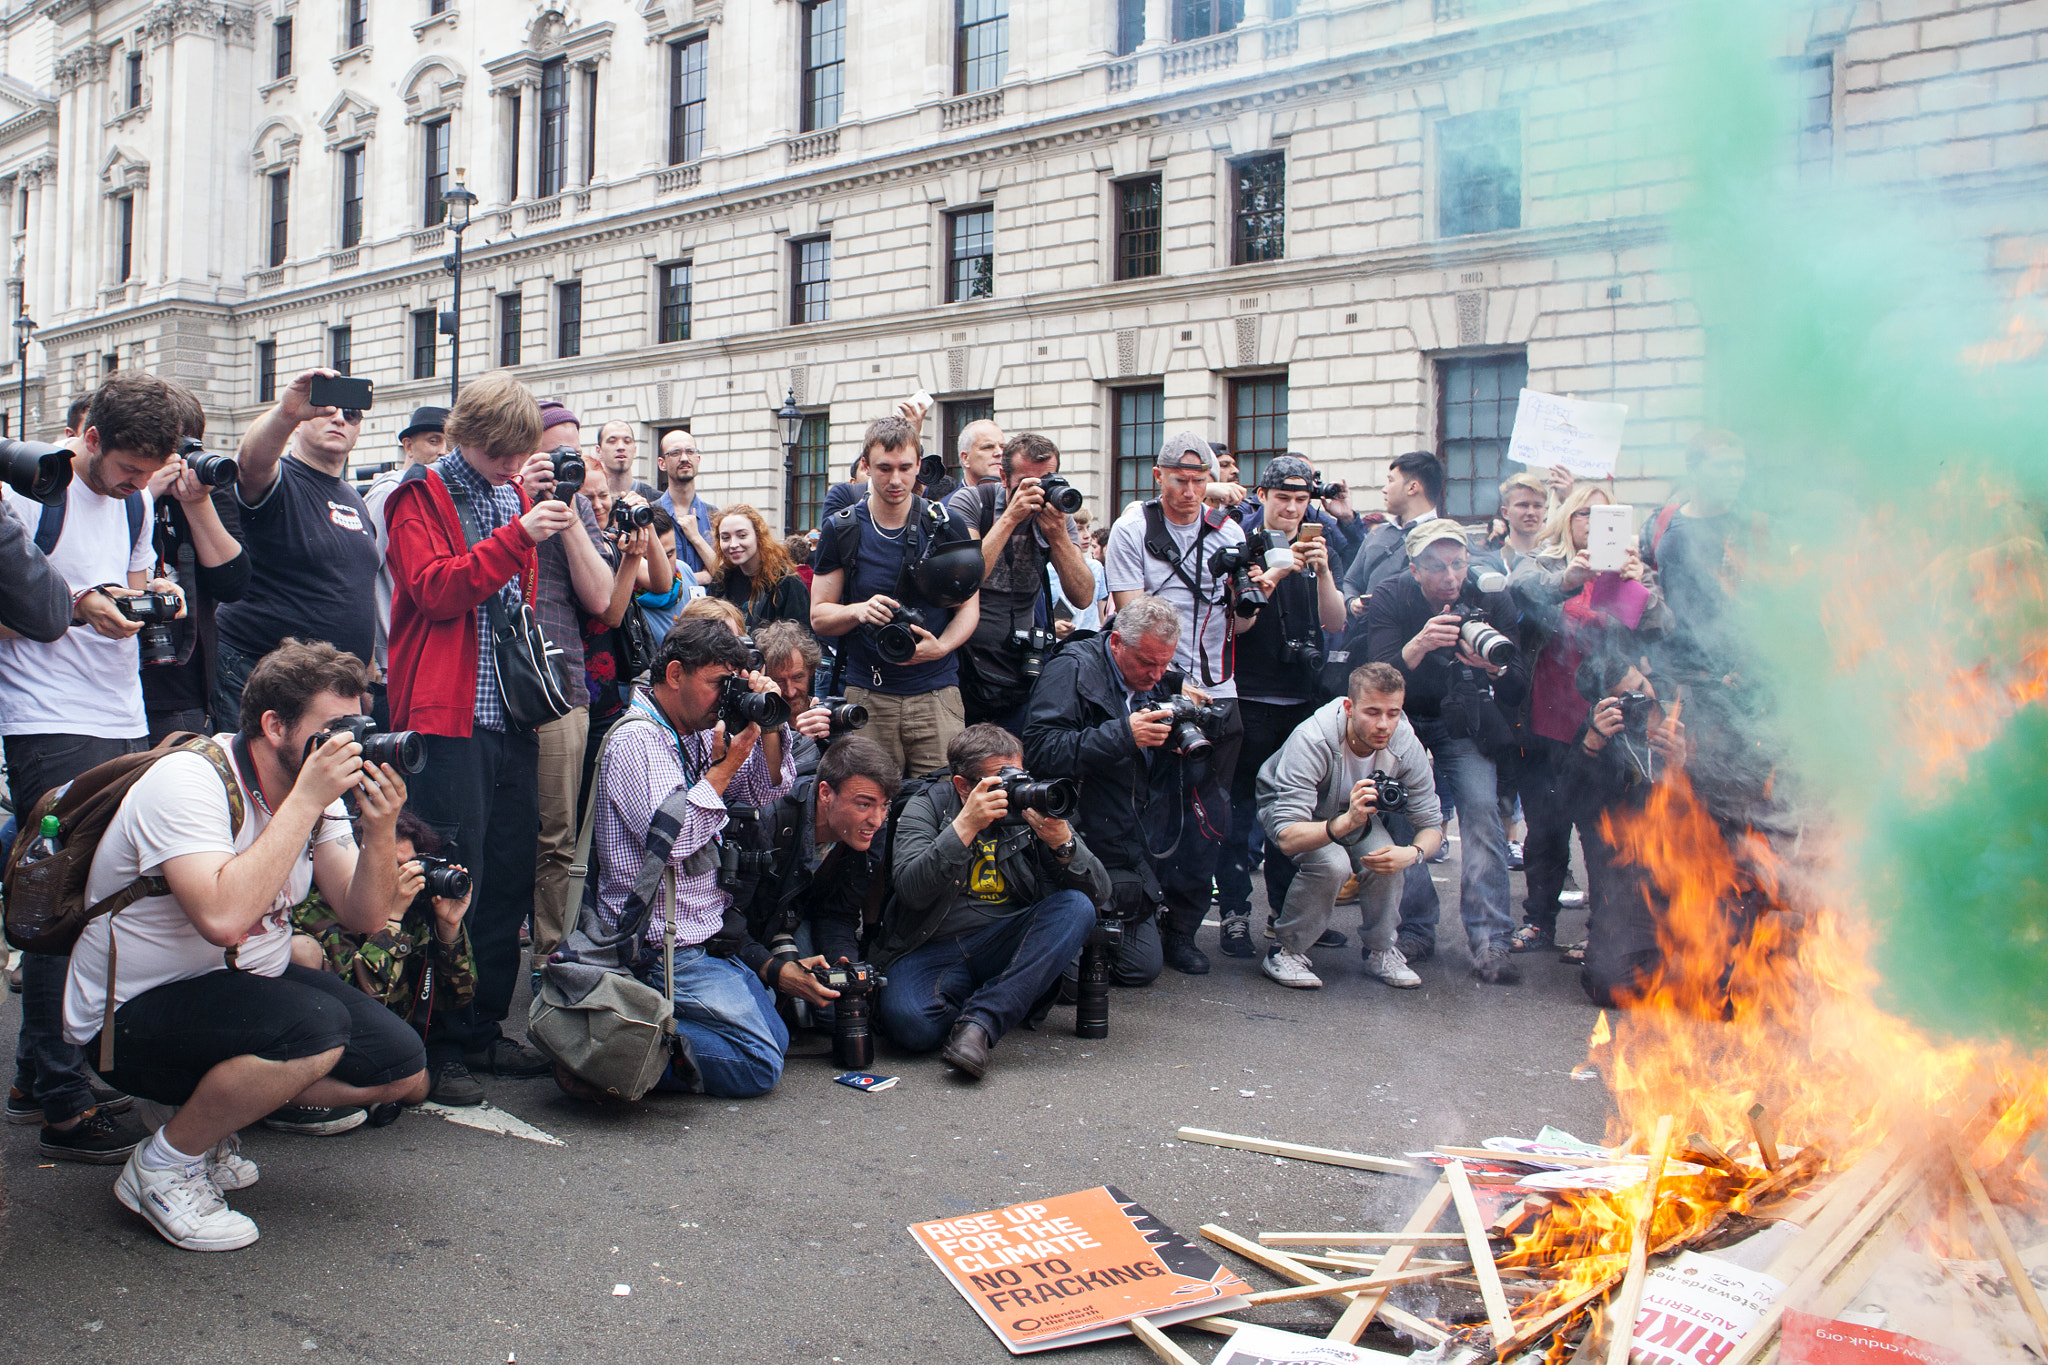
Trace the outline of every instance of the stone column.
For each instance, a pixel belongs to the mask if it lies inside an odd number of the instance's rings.
[[[540,94],[538,77],[520,80],[518,87],[521,95],[519,145],[521,198],[532,199],[539,194],[539,136]]]

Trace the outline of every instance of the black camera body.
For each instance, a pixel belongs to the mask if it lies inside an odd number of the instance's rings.
[[[200,483],[210,487],[219,487],[234,481],[239,475],[239,464],[233,456],[207,453],[201,440],[189,436],[181,439],[178,452]]]
[[[1041,675],[1046,651],[1053,645],[1053,638],[1047,631],[1034,627],[1012,631],[1006,642],[1009,651],[1019,659],[1021,677],[1034,683]]]
[[[1343,496],[1347,491],[1343,485],[1322,482],[1318,473],[1312,480],[1309,487],[1309,495],[1312,500],[1324,500]]]
[[[608,520],[610,528],[624,535],[649,526],[653,523],[654,509],[644,505],[627,503],[615,500],[612,505]]]
[[[435,856],[421,855],[416,858],[424,874],[424,885],[420,894],[424,898],[460,900],[469,896],[473,888],[473,879],[467,870],[445,858]]]
[[[419,773],[425,766],[424,741],[416,731],[381,732],[371,717],[363,715],[344,715],[333,719],[319,732],[309,738],[305,752],[308,756],[332,735],[346,733],[363,747],[362,760],[364,764],[387,764],[408,776]]]
[[[1043,781],[1034,780],[1024,769],[1006,766],[996,772],[1008,802],[1010,814],[1015,817],[1028,808],[1052,819],[1067,820],[1077,813],[1079,804],[1079,785],[1071,779],[1059,778]]]
[[[1063,475],[1051,474],[1041,479],[1039,485],[1047,503],[1065,514],[1070,516],[1078,512],[1084,504],[1084,496]]]
[[[736,735],[750,724],[760,725],[764,730],[785,724],[791,713],[786,699],[774,692],[753,692],[746,676],[739,674],[725,674],[719,680],[719,694],[716,719],[724,723],[729,736]]]
[[[925,453],[920,458],[918,472],[918,483],[927,489],[933,488],[947,479],[947,467],[944,457],[937,453]]]
[[[891,618],[889,622],[877,628],[875,644],[877,654],[886,662],[899,666],[909,663],[916,653],[919,641],[912,628],[929,629],[925,613],[915,608],[899,606],[891,609]]]
[[[1233,544],[1219,547],[1211,557],[1209,568],[1214,579],[1229,581],[1237,615],[1246,619],[1254,618],[1267,602],[1269,596],[1251,581],[1248,570],[1253,561],[1252,552],[1247,544]]]
[[[1619,695],[1624,734],[1638,743],[1647,743],[1649,726],[1657,701],[1645,692],[1631,691]]]
[[[864,728],[869,722],[869,714],[866,707],[848,701],[842,696],[821,698],[817,704],[827,709],[830,726],[830,736],[835,739],[849,732]]]
[[[1284,666],[1301,668],[1319,676],[1328,658],[1319,637],[1308,638],[1284,640],[1280,650],[1280,661]]]
[[[1212,748],[1215,736],[1220,733],[1228,718],[1228,707],[1220,703],[1198,703],[1183,695],[1173,695],[1160,702],[1157,708],[1169,711],[1168,724],[1174,728],[1169,744],[1173,751],[1187,757],[1199,756]]]
[[[765,667],[765,656],[750,634],[743,634],[739,636],[740,643],[748,650],[750,660],[749,665],[750,670],[759,671]]]
[[[150,625],[166,625],[176,618],[179,607],[179,599],[175,594],[158,592],[144,592],[131,597],[113,597],[118,611],[128,619]]]
[[[838,998],[831,1003],[833,1012],[835,1064],[851,1070],[865,1069],[873,1063],[873,1041],[870,1023],[871,995],[888,981],[869,962],[842,962],[838,964],[813,966],[808,970],[820,984],[838,993]]]
[[[1404,783],[1394,774],[1377,771],[1368,772],[1366,780],[1372,783],[1375,794],[1375,810],[1381,813],[1398,811],[1406,807],[1407,791]]]
[[[555,483],[553,499],[570,504],[585,482],[587,475],[587,466],[576,446],[562,445],[549,452],[552,463]]]

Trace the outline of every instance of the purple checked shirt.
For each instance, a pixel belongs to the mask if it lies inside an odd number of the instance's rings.
[[[677,947],[699,945],[720,929],[730,894],[718,887],[716,866],[696,876],[681,872],[688,857],[714,841],[727,823],[727,805],[764,806],[789,789],[796,778],[791,747],[785,743],[780,772],[770,775],[764,759],[765,743],[758,743],[728,785],[724,799],[702,775],[712,764],[712,731],[704,730],[680,737],[643,697],[632,708],[655,718],[656,724],[620,722],[626,727],[610,739],[599,767],[596,795],[598,806],[593,835],[603,870],[598,896],[598,915],[607,931],[614,927],[644,858],[645,834],[658,807],[674,792],[688,784],[688,811],[670,854],[670,865],[676,869]],[[650,945],[663,942],[668,928],[659,899],[644,934]]]

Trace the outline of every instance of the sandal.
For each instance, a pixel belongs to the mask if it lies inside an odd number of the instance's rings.
[[[1517,954],[1549,950],[1555,947],[1555,931],[1526,923],[1512,933],[1509,942],[1509,952]]]
[[[1568,965],[1584,965],[1586,958],[1586,942],[1582,941],[1565,949],[1560,955],[1560,961]]]

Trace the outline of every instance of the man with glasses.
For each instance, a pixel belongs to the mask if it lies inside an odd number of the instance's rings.
[[[225,725],[239,715],[242,689],[254,665],[286,637],[327,642],[367,663],[375,656],[376,583],[381,557],[370,509],[344,475],[362,428],[362,411],[314,405],[309,396],[315,376],[336,377],[332,369],[313,369],[294,378],[271,409],[251,425],[238,450],[240,474],[236,489],[250,562],[249,588],[241,601],[224,604],[216,616],[220,641],[210,710]]]

